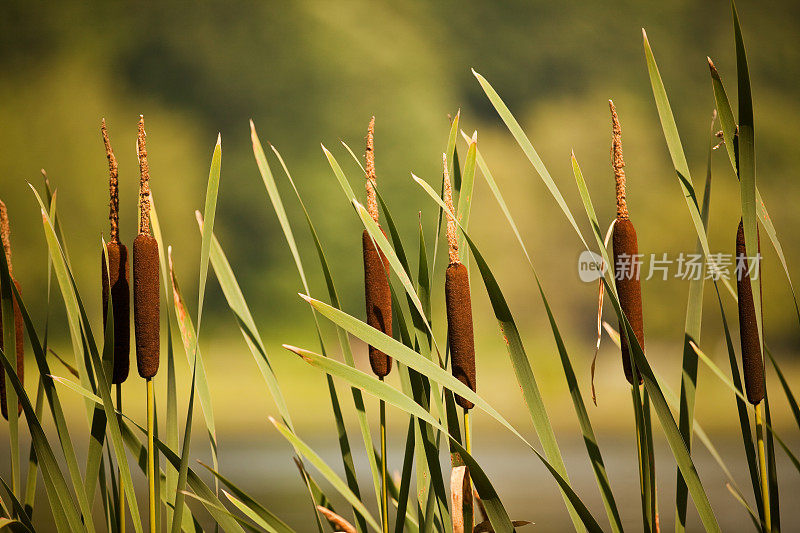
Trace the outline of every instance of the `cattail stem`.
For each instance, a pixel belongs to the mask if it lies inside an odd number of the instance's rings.
[[[389,521],[388,512],[389,508],[388,495],[387,460],[386,418],[385,400],[380,400],[380,430],[381,452],[381,507],[382,529],[382,533],[388,533],[389,529]]]
[[[448,331],[448,339],[452,360],[451,366],[453,375],[472,390],[476,391],[476,373],[473,324],[468,270],[459,260],[455,221],[449,213],[447,219],[447,234],[450,262],[446,270],[445,291]],[[450,212],[454,213],[451,187],[446,156],[443,154],[444,201]],[[456,394],[456,402],[467,411],[473,407],[472,402]]]
[[[766,463],[766,457],[764,440],[765,426],[762,415],[762,403],[758,403],[754,406],[757,443],[757,448],[761,486],[761,491],[764,513],[764,525],[767,532],[771,531],[771,517],[769,491],[769,484]]]
[[[121,533],[125,533],[126,527],[125,496],[121,470],[119,470],[119,481],[118,492],[119,496],[118,517],[118,531]],[[120,414],[123,408],[122,395],[122,383],[116,383],[116,398],[117,410]]]
[[[148,447],[148,471],[149,517],[149,527],[151,533],[156,533],[156,508],[155,477],[156,473],[155,468],[154,424],[154,391],[152,379],[146,379],[147,389],[147,425]]]
[[[464,531],[473,531],[474,516],[472,503],[473,499],[465,497],[472,492],[472,487],[468,467],[465,472],[464,491],[465,496],[464,498],[465,505],[463,514],[464,518]],[[470,421],[470,410],[464,408],[464,430],[465,448],[468,454],[472,455],[472,443]]]

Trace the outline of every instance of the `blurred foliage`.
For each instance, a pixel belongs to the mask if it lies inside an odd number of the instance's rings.
[[[713,101],[705,55],[712,55],[733,96],[735,70],[729,8],[727,2],[427,2],[408,0],[389,3],[350,1],[51,2],[8,0],[0,8],[0,174],[12,221],[16,273],[35,309],[41,309],[46,287],[45,253],[38,213],[25,181],[39,185],[39,169],[44,166],[56,186],[67,239],[82,288],[98,283],[100,234],[107,231],[106,164],[99,132],[100,117],[106,117],[120,164],[123,237],[133,239],[138,173],[134,148],[135,124],[140,112],[146,116],[153,189],[167,243],[171,241],[187,295],[191,301],[200,242],[192,211],[202,206],[207,170],[217,130],[223,137],[222,181],[217,231],[259,320],[275,325],[263,329],[279,341],[299,316],[306,327],[305,306],[293,295],[301,287],[252,157],[247,120],[253,117],[261,138],[279,147],[310,208],[331,260],[345,307],[353,313],[361,309],[360,226],[338,188],[318,145],[321,141],[336,154],[359,192],[361,175],[338,141],[342,139],[360,154],[369,116],[377,116],[376,149],[379,185],[408,241],[413,244],[419,210],[428,231],[434,227],[434,205],[409,180],[410,171],[435,182],[450,115],[460,107],[465,130],[479,129],[479,146],[501,185],[537,263],[558,316],[588,340],[593,336],[597,286],[579,282],[575,267],[580,248],[542,184],[492,110],[469,70],[473,67],[487,77],[517,115],[572,207],[581,208],[568,163],[571,148],[578,155],[602,220],[612,220],[614,205],[613,178],[609,162],[610,128],[606,99],[614,98],[622,121],[631,214],[638,227],[641,252],[693,252],[694,234],[663,141],[647,79],[639,28],[646,27],[668,89],[696,182],[704,180],[707,136]],[[739,6],[748,43],[756,106],[759,181],[791,265],[800,261],[800,214],[792,204],[800,189],[796,177],[800,154],[786,126],[800,121],[800,50],[796,46],[800,4],[783,0],[763,9],[754,3]],[[516,312],[531,335],[546,337],[539,302],[515,244],[483,182],[478,179],[472,221],[473,234],[496,270]],[[643,286],[649,338],[681,342],[687,283],[650,281]],[[738,210],[738,188],[723,154],[716,155],[710,236],[713,250],[732,253]],[[767,332],[775,338],[796,341],[785,281],[768,250],[765,277]],[[272,164],[304,250],[312,252],[296,205],[276,162]],[[214,282],[210,284],[209,313],[221,313],[221,299]],[[317,291],[323,295],[312,254],[305,257]],[[479,320],[478,333],[494,334],[494,323]],[[485,313],[487,303],[480,289],[475,313]],[[230,328],[227,316],[210,327]],[[712,299],[707,312],[718,322]],[[89,307],[99,316],[99,297]]]

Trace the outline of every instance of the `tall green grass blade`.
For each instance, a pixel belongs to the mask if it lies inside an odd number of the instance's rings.
[[[241,526],[227,514],[218,512],[217,507],[224,507],[214,493],[202,480],[190,466],[187,470],[187,483],[191,490],[198,496],[214,505],[206,508],[213,518],[225,532],[243,533]],[[146,461],[146,449],[135,435],[127,424],[123,424],[122,429],[124,441],[134,455],[140,458],[140,467],[147,466],[141,464],[142,457]],[[180,466],[181,461],[180,457],[160,440],[156,438],[155,445],[168,462],[177,470]],[[144,435],[147,431],[142,427],[134,423],[135,427]],[[188,522],[186,512],[184,512],[184,522]],[[184,530],[188,529],[185,523]]]
[[[537,285],[559,353],[575,411],[577,415],[587,450],[612,531],[622,531],[622,523],[607,474],[601,451],[599,446],[585,406],[569,355],[547,299],[540,279],[510,211],[490,170],[479,150],[477,150],[477,162],[482,174],[507,220],[526,258]],[[464,139],[469,141],[468,137],[462,132]]]
[[[501,289],[489,267],[463,227],[462,231],[471,250],[482,277],[509,354],[516,377],[522,391],[530,416],[548,459],[561,476],[569,483],[569,478],[547,412],[520,335]],[[444,209],[452,216],[442,201],[428,184],[414,175],[415,181]],[[580,518],[564,492],[562,491],[565,503],[577,530],[581,530]]]
[[[402,533],[405,524],[409,498],[412,473],[415,444],[415,427],[414,418],[409,419],[409,425],[405,442],[405,449],[402,466],[401,477],[401,482],[397,499],[397,512],[395,525],[394,529],[395,533]]]
[[[309,230],[313,239],[331,303],[336,307],[340,309],[340,302],[329,266],[323,248],[308,211],[292,178],[282,158],[276,149],[272,147],[282,166],[304,213]],[[370,470],[372,474],[374,494],[378,503],[380,498],[380,474],[377,462],[372,452],[373,448],[369,425],[361,391],[356,388],[351,388],[353,400]],[[355,367],[355,363],[349,339],[343,329],[337,327],[336,329],[340,347],[346,363]]]
[[[138,533],[142,531],[141,521],[138,514],[132,480],[128,467],[122,442],[118,422],[110,395],[109,386],[88,322],[81,302],[77,293],[71,272],[63,254],[52,223],[37,192],[33,189],[41,208],[44,230],[55,272],[68,313],[71,322],[76,322],[71,328],[77,327],[88,348],[85,352],[89,355],[97,388],[103,400],[102,406],[107,418],[117,462],[120,466],[123,483],[135,530]],[[108,321],[106,344],[113,331]],[[87,402],[87,412],[92,412],[96,405]],[[88,390],[93,390],[84,384],[82,374],[81,385]]]
[[[267,524],[264,528],[275,533],[293,533],[292,529],[270,511],[257,502],[251,497],[227,478],[201,462],[200,464],[208,470],[224,485],[235,495],[236,499],[228,493],[223,491],[226,497],[253,520],[259,522],[263,522]],[[259,517],[257,521],[255,517]]]
[[[35,448],[31,441],[30,447],[24,498],[24,509],[27,516],[32,517],[33,513],[36,492],[37,480],[39,471]],[[35,405],[35,414],[38,420],[42,420],[45,393],[42,378],[40,375],[38,381]]]
[[[32,439],[35,444],[37,455],[39,459],[54,518],[60,530],[67,530],[77,531],[83,529],[84,525],[70,495],[67,486],[45,434],[35,414],[34,410],[15,372],[15,365],[10,364],[6,353],[0,349],[0,360],[7,374],[5,382],[13,387],[22,406]],[[1,262],[5,265],[5,259]]]
[[[251,120],[251,136],[256,162],[267,192],[284,234],[287,244],[290,249],[304,289],[308,294],[309,288],[305,273],[289,221],[284,208],[275,180],[268,163],[254,125]],[[349,439],[336,389],[332,379],[326,378],[333,412],[339,438],[340,452],[345,470],[348,485],[357,497],[361,497],[352,456]],[[313,313],[314,320],[322,352],[327,355],[324,338],[315,313]],[[357,528],[362,532],[366,530],[366,525],[363,518],[354,510]],[[274,150],[280,159],[281,163],[286,174],[290,176],[288,170],[278,152]]]
[[[679,428],[689,451],[691,451],[694,419],[694,411],[697,381],[697,363],[690,345],[691,342],[699,343],[701,331],[703,300],[704,278],[690,280],[684,335],[681,387],[680,392]],[[716,138],[714,130],[716,112],[712,118],[709,144],[707,152],[707,168],[705,185],[702,203],[701,215],[704,231],[707,231],[710,205],[712,169],[712,155]],[[676,486],[676,532],[685,531],[688,493],[684,480],[678,471]],[[695,249],[695,254],[702,255],[702,244],[698,238]]]
[[[351,491],[347,485],[319,455],[304,442],[297,437],[290,429],[270,416],[270,420],[282,436],[304,457],[308,460],[348,502],[353,507],[363,516],[371,528],[379,533],[382,530],[369,511],[355,494]]]
[[[212,234],[212,244],[210,250],[210,261],[227,302],[237,321],[246,342],[264,379],[281,416],[288,426],[292,427],[291,418],[278,382],[273,370],[262,339],[255,325],[252,315],[229,263],[216,237]],[[196,214],[198,224],[202,231],[203,221],[198,211]]]
[[[458,204],[456,210],[457,219],[463,228],[468,229],[469,220],[472,201],[476,168],[477,142],[477,130],[470,141],[466,157],[465,165],[458,198]],[[463,233],[458,235],[458,241],[460,261],[465,265],[469,265],[468,256],[468,250],[465,244]]]
[[[207,500],[192,493],[187,491],[182,491],[179,495],[187,496],[201,503],[208,509],[214,509],[219,513],[228,516],[249,531],[256,533],[260,533],[261,530],[255,527],[254,523],[240,516],[234,514],[223,506]]]
[[[352,384],[421,420],[447,435],[456,452],[461,456],[469,468],[473,481],[496,531],[510,531],[510,522],[499,498],[485,474],[471,455],[449,434],[448,430],[411,398],[386,383],[360,371],[306,350],[285,346],[313,366],[347,381]],[[590,531],[602,531],[580,499],[572,490],[569,484],[542,455],[501,417],[496,419],[518,437],[532,450],[548,469],[575,507],[581,519]],[[418,370],[431,364],[417,354],[415,358],[405,346],[376,330],[374,334],[364,335],[382,343],[381,349],[392,347],[390,355],[414,362]],[[453,388],[454,392],[466,398],[462,393],[466,391],[470,393],[470,401],[490,415],[494,411],[483,399],[462,384]],[[450,389],[452,381],[458,382],[445,371],[439,369],[428,376]],[[351,317],[339,315],[330,319],[337,321],[341,318],[356,320]],[[311,299],[310,304],[318,308],[321,303]],[[364,328],[358,327],[354,329],[362,330],[370,327]],[[352,334],[361,336],[347,328]]]
[[[543,162],[519,124],[499,95],[483,76],[473,70],[473,74],[480,84],[491,103],[528,159],[535,169],[580,238],[584,240],[573,216],[562,195]],[[584,245],[588,248],[588,244],[583,240]]]
[[[696,469],[661,389],[627,319],[621,309],[613,280],[609,280],[610,275],[607,271],[605,276],[601,278],[602,282],[621,324],[625,326],[635,368],[644,380],[644,384],[674,457],[687,486],[704,527],[709,531],[721,531]],[[593,230],[598,247],[606,264],[611,265],[603,242],[603,238],[588,191],[577,161],[573,155],[573,170],[584,205],[585,210]]]
[[[646,33],[642,29],[645,56],[654,98],[668,149],[684,195],[691,218],[699,238],[704,255],[708,258],[710,251],[691,176],[670,104],[649,42]]]
[[[1,478],[0,479],[8,495],[12,505],[13,511],[13,515],[19,518],[19,522],[31,531],[35,531],[35,529],[21,502],[15,496],[11,487]]]
[[[185,489],[187,481],[188,471],[188,463],[190,459],[190,451],[195,390],[196,378],[196,366],[193,368],[191,386],[187,411],[186,422],[181,453],[181,460],[178,470],[178,477],[176,487],[176,493],[173,519],[171,525],[171,533],[180,533],[181,527],[183,516],[183,508],[185,504]]]
[[[781,369],[768,347],[765,346],[765,351],[776,372],[790,407],[791,411],[798,426],[800,429],[800,408],[788,382],[787,381]]]
[[[712,84],[723,133],[724,142],[734,174],[739,177],[734,146],[734,138],[737,126],[728,97],[719,73],[709,58],[709,63],[711,67]],[[784,253],[771,217],[767,210],[766,205],[756,184],[755,188],[757,217],[761,222],[779,258],[789,285],[798,319],[800,322],[800,308]]]
[[[8,417],[8,428],[10,459],[11,466],[12,492],[14,496],[21,495],[21,470],[19,444],[19,412],[17,406],[18,402],[15,391],[10,387],[6,387],[6,405]],[[1,333],[4,347],[9,347],[15,346],[15,331],[13,302],[12,279],[6,262],[0,286],[0,305],[2,309],[2,316],[7,317],[2,323],[2,329]],[[4,243],[0,243],[0,253],[6,255]],[[9,358],[15,352],[9,349]],[[16,364],[16,357],[13,362]]]

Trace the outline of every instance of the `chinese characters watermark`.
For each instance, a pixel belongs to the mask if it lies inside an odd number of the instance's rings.
[[[668,279],[693,280],[741,280],[746,276],[752,279],[758,279],[761,255],[747,256],[725,253],[713,253],[706,257],[699,253],[682,253],[671,257],[667,253],[637,254],[620,254],[615,258],[614,275],[616,280],[642,279],[646,281],[656,279],[664,281]],[[585,282],[597,281],[606,271],[606,265],[600,255],[590,251],[585,251],[580,254],[578,262],[578,271],[580,279]]]

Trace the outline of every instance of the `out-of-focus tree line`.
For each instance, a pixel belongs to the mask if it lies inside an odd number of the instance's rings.
[[[107,170],[98,127],[105,116],[120,165],[123,236],[130,241],[135,233],[137,170],[134,141],[138,114],[145,114],[155,201],[188,298],[193,301],[200,241],[192,211],[202,208],[209,162],[217,131],[223,135],[223,158],[217,232],[259,321],[274,339],[299,316],[307,326],[304,305],[295,295],[300,284],[252,156],[248,120],[252,118],[269,153],[268,140],[281,151],[309,207],[333,268],[347,310],[363,314],[359,223],[340,191],[320,148],[320,142],[334,152],[360,194],[363,179],[340,140],[360,154],[369,117],[376,115],[376,154],[379,185],[416,258],[416,227],[420,210],[431,250],[436,207],[410,179],[410,172],[436,182],[451,116],[460,108],[465,131],[479,130],[479,145],[515,215],[559,317],[584,336],[593,335],[597,286],[579,282],[576,266],[580,243],[485,97],[469,69],[473,67],[491,82],[519,119],[588,233],[568,159],[573,148],[582,166],[602,222],[611,222],[614,206],[607,99],[614,98],[622,122],[630,208],[644,253],[693,252],[695,235],[667,153],[650,90],[642,48],[641,27],[646,28],[670,96],[696,183],[702,187],[713,97],[705,55],[715,61],[735,102],[735,65],[730,7],[726,2],[497,2],[347,1],[53,2],[6,0],[0,7],[0,193],[12,216],[15,271],[39,316],[43,316],[47,269],[39,213],[25,180],[40,186],[39,168],[45,168],[58,192],[59,211],[81,290],[98,292],[90,307],[99,314],[99,238],[107,231]],[[779,232],[793,274],[800,259],[797,169],[800,157],[793,125],[800,122],[800,49],[797,44],[800,4],[786,1],[763,5],[745,1],[739,6],[748,47],[755,103],[759,184]],[[522,323],[535,334],[547,335],[532,279],[502,216],[481,177],[477,179],[471,227]],[[722,150],[715,154],[710,233],[713,251],[732,252],[738,212],[738,187]],[[681,340],[687,283],[652,281],[644,285],[648,335]],[[764,245],[767,333],[785,340],[796,337],[787,288],[773,252]],[[302,215],[277,161],[270,159],[318,294],[325,294]],[[210,278],[210,313],[223,315],[224,301]],[[476,270],[477,312],[490,316]],[[492,319],[479,321],[479,332],[493,332]],[[225,313],[217,328],[234,326]]]

